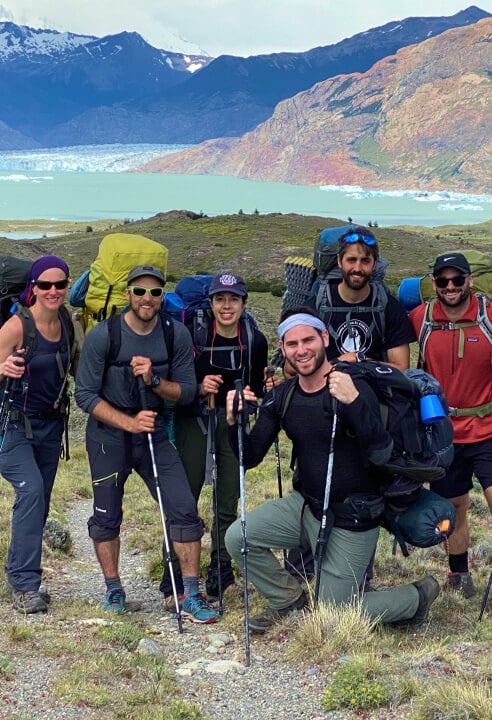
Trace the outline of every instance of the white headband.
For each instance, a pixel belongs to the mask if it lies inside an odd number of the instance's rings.
[[[306,325],[322,331],[326,330],[326,327],[322,320],[314,316],[307,313],[296,313],[298,314],[291,315],[278,325],[277,333],[279,338],[282,340],[287,331],[299,325]]]

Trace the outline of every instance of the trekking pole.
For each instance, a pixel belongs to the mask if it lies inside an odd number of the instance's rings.
[[[221,573],[220,550],[219,519],[218,498],[217,475],[216,444],[216,418],[215,393],[208,393],[208,404],[209,418],[208,431],[210,434],[210,451],[212,458],[212,470],[211,475],[212,479],[213,499],[213,507],[215,518],[215,525],[217,548],[216,547],[217,557],[218,600],[219,599],[218,611],[221,616],[223,613],[223,606],[222,583]]]
[[[170,575],[176,611],[176,617],[178,624],[178,629],[180,634],[183,632],[181,612],[178,597],[173,567],[171,557],[170,543],[167,531],[166,522],[156,462],[153,442],[152,433],[148,431],[147,438],[152,465],[153,475],[161,518],[162,522],[166,555],[165,562],[167,563]],[[142,376],[138,376],[138,381],[139,391],[141,399],[142,409],[147,410],[146,388]]]
[[[17,378],[6,377],[4,390],[0,407],[0,453],[2,450],[5,436],[10,420],[13,402],[20,385],[20,380]],[[20,357],[20,353],[14,352],[14,356]],[[17,365],[20,363],[14,363]]]
[[[327,546],[328,538],[328,523],[329,501],[333,471],[334,457],[334,446],[337,423],[338,407],[337,400],[333,397],[333,416],[330,443],[328,463],[322,516],[317,541],[315,556],[317,563],[317,568],[314,599],[314,608],[316,609],[318,604],[322,565]]]
[[[279,439],[278,434],[274,441],[274,449],[276,465],[278,486],[278,491],[279,499],[283,497],[282,481],[281,462],[280,454]],[[275,368],[272,366],[268,366],[266,372],[268,378],[273,378],[275,374]],[[283,552],[284,566],[287,561],[287,552],[284,547]],[[273,384],[272,388],[272,392],[275,397],[275,385]]]
[[[247,545],[246,522],[245,497],[245,478],[244,455],[244,405],[243,384],[241,378],[234,381],[236,392],[236,400],[242,402],[242,407],[237,413],[238,433],[239,467],[240,487],[240,516],[242,536],[242,541],[241,552],[243,559],[244,601],[244,620],[245,642],[245,664],[248,668],[250,664],[250,643],[249,620],[249,605],[247,567],[247,556],[248,550]]]
[[[485,592],[482,601],[481,608],[478,620],[480,622],[482,619],[488,600],[489,596],[492,586],[492,572],[491,572]]]

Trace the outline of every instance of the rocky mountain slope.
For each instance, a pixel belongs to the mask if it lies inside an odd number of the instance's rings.
[[[306,184],[347,184],[383,188],[455,189],[463,191],[491,192],[492,129],[492,19],[486,18],[470,26],[453,29],[427,41],[405,48],[377,63],[366,72],[340,75],[319,83],[308,90],[278,104],[271,118],[240,138],[222,138],[147,164],[142,170],[155,172],[230,175],[253,179]]]
[[[222,56],[214,60],[200,55],[176,53],[151,47],[137,33],[127,32],[101,38],[34,29],[9,23],[0,23],[0,121],[25,136],[13,138],[0,129],[0,149],[14,149],[33,145],[56,146],[80,144],[129,143],[168,143],[189,144],[223,136],[240,136],[271,116],[277,103],[340,73],[365,72],[376,62],[403,47],[436,36],[450,28],[469,25],[490,14],[474,5],[450,17],[412,17],[391,22],[345,39],[335,44],[299,53],[281,53],[246,58]]]

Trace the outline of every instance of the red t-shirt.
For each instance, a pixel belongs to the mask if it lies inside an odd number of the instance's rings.
[[[458,408],[468,408],[492,402],[492,345],[477,324],[461,329],[451,329],[435,330],[430,333],[425,350],[425,369],[439,381],[450,406]],[[455,443],[470,443],[492,438],[492,414],[481,418],[477,416],[452,417]],[[426,304],[421,304],[411,312],[409,318],[416,336],[419,336],[426,309]],[[470,306],[458,322],[472,322],[477,319],[478,301],[472,292]],[[433,306],[433,322],[445,324],[450,323],[439,300]],[[460,332],[464,334],[463,341],[463,356],[459,357]],[[488,302],[487,309],[488,316],[492,321],[492,305]]]

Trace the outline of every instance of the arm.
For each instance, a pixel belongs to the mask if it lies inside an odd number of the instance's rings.
[[[329,374],[329,386],[331,395],[339,401],[344,417],[354,430],[360,446],[368,460],[375,465],[385,464],[389,461],[393,447],[393,442],[383,423],[378,399],[372,389],[364,381],[358,381],[354,384],[352,378],[346,373],[334,371]]]
[[[253,345],[253,349],[251,355],[251,363],[252,365],[250,374],[251,382],[251,388],[258,397],[263,397],[264,393],[264,374],[268,361],[268,345],[265,336],[260,332],[257,329],[254,334]]]
[[[191,404],[195,398],[197,387],[194,364],[193,347],[191,335],[187,328],[182,323],[174,322],[174,352],[168,380],[161,379],[161,382],[156,392],[162,399],[171,401],[183,405]]]
[[[25,368],[24,361],[22,357],[24,350],[21,346],[23,341],[23,327],[21,319],[17,315],[13,315],[0,329],[0,382],[4,380],[6,377],[19,378],[24,374]],[[13,352],[20,353],[14,356]]]
[[[410,351],[409,344],[407,343],[402,345],[387,349],[387,363],[402,371],[409,369],[410,365]]]

